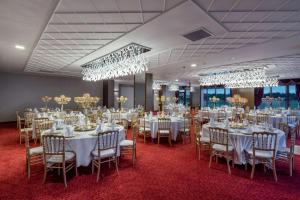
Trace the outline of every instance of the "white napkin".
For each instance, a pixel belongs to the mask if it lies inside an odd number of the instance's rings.
[[[56,124],[55,123],[52,125],[51,132],[55,132],[56,130]]]
[[[49,120],[54,120],[53,116],[51,114],[49,117]]]
[[[68,136],[69,137],[74,135],[74,127],[70,125],[66,126],[66,136]]]

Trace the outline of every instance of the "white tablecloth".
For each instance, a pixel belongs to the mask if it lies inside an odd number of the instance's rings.
[[[82,166],[88,166],[90,163],[92,159],[91,153],[95,148],[97,144],[98,137],[96,134],[96,130],[91,131],[79,132],[74,131],[74,137],[68,138],[66,138],[65,145],[66,150],[71,150],[75,152],[77,157],[77,167]],[[124,127],[120,126],[117,126],[117,129],[119,129],[119,142],[125,139],[125,134]],[[118,144],[118,155],[120,155],[120,149]],[[47,134],[48,131],[44,133]]]
[[[134,113],[132,112],[121,112],[120,115],[121,120],[122,119],[127,119],[125,120],[131,121],[131,119]],[[103,116],[107,118],[111,118],[112,114],[110,113],[104,113]]]
[[[241,130],[243,129],[229,129],[229,144],[230,144],[234,147],[235,151],[235,155],[234,162],[238,164],[245,164],[246,162],[245,157],[244,150],[251,150],[252,148],[252,133],[245,133],[248,132],[247,129]],[[285,136],[284,132],[278,129],[274,129],[274,132],[278,134],[277,137],[277,150],[285,150],[286,144]],[[202,130],[202,135],[205,137],[209,137],[209,129],[210,125],[208,124],[204,124]],[[218,122],[215,126],[222,128],[224,128],[224,124]],[[253,127],[254,132],[255,131],[262,131],[262,129],[257,127]]]
[[[183,118],[175,117],[171,117],[171,128],[172,140],[176,141],[180,128],[184,127]],[[151,131],[151,136],[153,139],[157,138],[158,124],[158,118],[156,117],[151,118],[153,119],[146,118],[146,127],[150,127]]]

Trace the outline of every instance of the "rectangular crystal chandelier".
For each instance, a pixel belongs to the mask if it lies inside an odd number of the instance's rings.
[[[148,70],[147,66],[149,62],[147,58],[144,55],[144,53],[150,51],[151,49],[147,47],[138,44],[132,43],[128,45],[108,54],[103,56],[83,65],[82,68],[83,80],[90,81],[96,81],[100,80],[113,79],[118,77],[137,74]]]
[[[205,75],[200,75],[200,86],[206,86],[223,85],[227,88],[248,88],[265,87],[278,86],[278,77],[276,76],[267,76],[266,73],[266,68],[264,67],[257,67],[259,68],[245,69],[232,71],[216,73]]]

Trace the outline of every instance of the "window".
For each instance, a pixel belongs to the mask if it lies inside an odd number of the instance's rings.
[[[293,109],[299,108],[299,103],[296,97],[296,86],[294,85],[289,85],[289,106],[292,110]]]
[[[181,104],[186,106],[190,106],[190,96],[191,98],[189,87],[181,86],[179,92],[179,102],[178,100],[179,104]]]
[[[272,87],[265,87],[264,89],[264,93],[263,97],[267,97],[267,96],[275,98],[279,98],[279,96],[281,100],[279,101],[273,101],[272,103],[272,107],[275,108],[289,108],[287,107],[294,108],[294,109],[299,107],[297,106],[299,105],[296,97],[296,89],[295,85],[286,85],[288,86],[282,85],[278,85],[280,86]],[[268,103],[262,102],[259,107],[261,109],[262,109],[270,106],[267,104]]]
[[[230,96],[230,89],[228,88],[215,87],[211,88],[205,88],[201,89],[201,107],[209,107],[213,108],[214,107],[214,103],[208,100],[214,96],[215,96],[220,99],[220,101],[216,103],[216,107],[220,107],[224,105],[227,105],[226,98]]]

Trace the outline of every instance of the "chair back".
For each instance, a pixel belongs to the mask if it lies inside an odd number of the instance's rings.
[[[253,154],[255,157],[255,152],[258,151],[271,152],[273,155],[274,158],[275,156],[277,141],[277,135],[276,133],[264,132],[253,132],[252,136],[253,142]]]
[[[148,122],[147,121],[145,117],[141,117],[143,118],[139,118],[140,126],[140,128],[141,126],[144,131],[145,131],[146,128],[150,128],[150,123]]]
[[[19,131],[21,132],[22,127],[21,118],[18,114],[17,117],[17,122]]]
[[[63,136],[56,135],[52,134],[42,135],[42,142],[43,146],[44,158],[45,164],[49,157],[54,156],[62,156],[62,160],[64,163],[65,159],[65,137]]]
[[[265,114],[258,114],[256,117],[257,124],[258,123],[267,123],[268,121],[269,115]]]
[[[29,136],[27,131],[25,134],[25,141],[26,155],[29,156],[30,156],[30,149]]]
[[[34,119],[36,115],[34,112],[25,112],[24,115],[25,123],[25,127],[29,128],[30,126],[31,128]]]
[[[212,145],[215,144],[225,145],[227,148],[228,151],[228,129],[224,129],[216,127],[209,127],[209,131],[210,141]]]
[[[226,116],[226,112],[223,110],[219,110],[218,113],[218,117],[217,115],[218,119],[219,123],[220,121],[225,120]]]
[[[184,132],[185,132],[190,129],[191,119],[192,118],[188,115],[185,115],[184,118],[183,122],[183,126]]]
[[[170,130],[171,126],[171,119],[167,118],[158,118],[158,130]]]
[[[100,132],[98,133],[98,137],[96,149],[98,150],[98,154],[100,158],[101,156],[101,151],[110,149],[114,149],[115,151],[115,156],[117,156],[117,152],[119,136],[119,131],[113,130],[115,131]]]
[[[139,127],[138,123],[133,123],[132,126],[132,139],[134,144],[136,144],[137,133],[139,129]]]
[[[77,123],[75,122],[79,119],[78,118],[77,116],[65,116],[64,121],[65,124],[68,125],[73,125],[75,123]]]
[[[296,131],[291,131],[290,146],[290,154],[293,155],[294,155],[296,140]]]
[[[49,118],[36,118],[34,119],[35,127],[34,126],[36,134],[40,134],[41,133],[40,126],[39,124],[42,123],[46,123],[44,122],[48,123],[49,122]]]
[[[288,124],[296,124],[297,120],[297,116],[293,115],[287,115],[287,121],[286,119],[287,123]]]
[[[282,130],[285,134],[286,141],[288,139],[289,129],[289,125],[287,123],[281,122],[278,124],[278,129]]]

